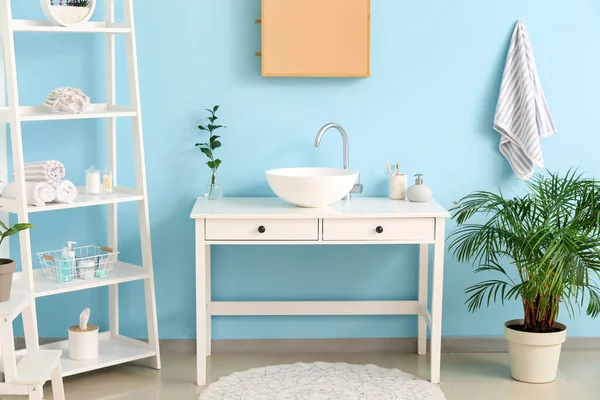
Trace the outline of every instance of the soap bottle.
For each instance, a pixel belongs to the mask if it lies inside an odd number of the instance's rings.
[[[416,179],[415,184],[407,189],[407,198],[412,202],[428,202],[432,197],[432,193],[431,189],[427,186],[423,184],[422,174],[415,174]]]
[[[75,252],[73,246],[77,242],[69,241],[67,243],[67,247],[62,248],[61,256],[58,260],[57,265],[59,282],[63,283],[67,283],[71,282],[76,274],[76,269]]]

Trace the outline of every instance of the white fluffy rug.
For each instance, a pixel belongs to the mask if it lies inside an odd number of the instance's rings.
[[[444,400],[445,396],[437,385],[395,369],[386,369],[371,365],[353,365],[341,363],[332,364],[321,362],[307,364],[301,363],[257,368],[227,376],[208,386],[200,395],[199,400]]]

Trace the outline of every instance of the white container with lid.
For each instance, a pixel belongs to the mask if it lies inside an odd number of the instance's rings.
[[[69,358],[79,361],[90,360],[97,358],[99,353],[99,330],[98,326],[88,324],[86,330],[81,330],[79,326],[75,325],[70,327],[68,331],[69,351]]]
[[[100,194],[101,190],[101,175],[100,170],[95,169],[94,164],[88,169],[86,171],[86,183],[85,190],[86,194]]]
[[[69,358],[79,361],[91,360],[97,358],[99,353],[99,330],[98,326],[88,324],[90,315],[90,309],[86,308],[80,315],[80,321],[79,325],[71,326],[68,330],[68,336]]]
[[[83,259],[78,262],[78,266],[79,278],[83,280],[91,280],[95,278],[95,270],[96,262],[92,259]]]

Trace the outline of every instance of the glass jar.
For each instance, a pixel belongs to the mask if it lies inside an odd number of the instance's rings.
[[[208,182],[205,186],[204,191],[204,195],[205,199],[212,200],[217,200],[223,198],[223,189],[220,184],[217,174],[217,170],[212,170],[212,172]]]

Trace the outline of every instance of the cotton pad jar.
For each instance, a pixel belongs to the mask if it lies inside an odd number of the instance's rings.
[[[100,170],[95,169],[94,164],[88,169],[86,171],[86,183],[85,190],[86,194],[90,194],[94,195],[96,194],[100,194],[101,190],[101,177]]]

